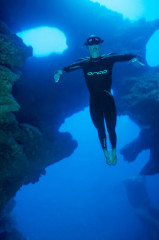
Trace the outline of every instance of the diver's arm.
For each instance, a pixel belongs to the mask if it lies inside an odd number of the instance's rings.
[[[61,70],[56,71],[54,74],[54,79],[56,83],[59,82],[60,79],[62,75],[66,72],[66,73],[69,72],[82,68],[82,64],[80,63],[75,63],[70,65],[66,67],[65,67]]]
[[[144,66],[144,65],[141,60],[141,57],[140,57],[136,55],[130,54],[126,54],[124,55],[118,55],[112,56],[112,59],[114,63],[117,62],[126,61],[130,61],[127,63],[131,63],[137,66],[137,65]]]
[[[132,60],[133,58],[137,58],[137,55],[129,54],[122,54],[124,55],[119,55],[109,56],[112,58],[113,62],[128,61]]]
[[[76,62],[78,63],[75,63],[63,68],[62,71],[65,72],[69,72],[82,68],[82,61],[80,64],[80,62]]]

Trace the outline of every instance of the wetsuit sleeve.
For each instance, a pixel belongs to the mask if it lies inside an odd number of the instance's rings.
[[[130,61],[132,59],[137,57],[137,55],[129,54],[125,54],[127,55],[119,55],[111,56],[111,57],[114,63],[115,62],[126,61]]]
[[[75,63],[74,63],[68,66],[63,68],[62,71],[66,72],[70,72],[75,70],[80,69],[83,67],[83,62],[77,62]]]

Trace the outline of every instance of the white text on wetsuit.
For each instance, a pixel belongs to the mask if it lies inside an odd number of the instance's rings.
[[[87,75],[91,75],[98,74],[96,75],[105,74],[107,73],[107,70],[102,70],[104,71],[94,72],[88,72]]]

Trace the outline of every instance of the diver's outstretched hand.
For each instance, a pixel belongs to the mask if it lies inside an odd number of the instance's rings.
[[[63,74],[63,71],[61,70],[59,70],[54,73],[54,77],[55,83],[58,83],[62,74]]]
[[[133,58],[128,62],[131,63],[136,66],[138,66],[136,67],[140,66],[144,67],[146,65],[142,63],[139,58],[135,57],[136,58]]]

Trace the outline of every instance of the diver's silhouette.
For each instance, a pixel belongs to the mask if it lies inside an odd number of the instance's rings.
[[[125,55],[118,55],[114,54],[104,55],[101,56],[100,51],[100,44],[104,42],[101,38],[97,37],[98,36],[91,35],[84,44],[88,47],[90,57],[81,59],[77,62],[65,67],[61,70],[56,71],[54,75],[55,82],[59,81],[62,74],[68,72],[79,69],[82,69],[85,75],[86,83],[90,93],[90,114],[93,122],[98,132],[100,142],[105,154],[107,164],[115,165],[117,163],[116,146],[116,134],[115,130],[116,122],[116,109],[114,99],[111,93],[112,77],[112,69],[115,62],[124,61],[128,61],[142,65],[143,65],[138,59],[136,55],[129,54]],[[112,159],[110,156],[107,145],[104,120],[106,124],[112,148],[112,153],[111,151]]]

